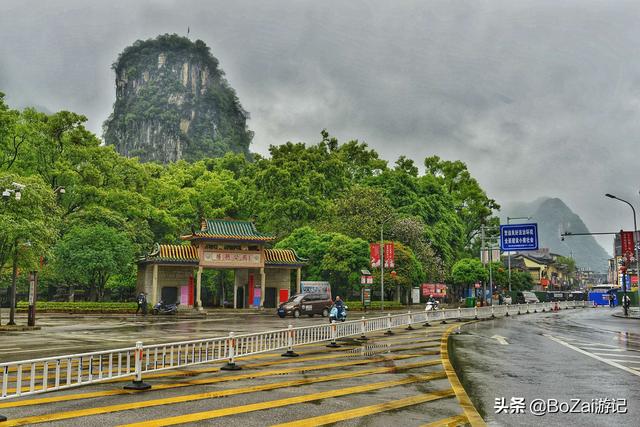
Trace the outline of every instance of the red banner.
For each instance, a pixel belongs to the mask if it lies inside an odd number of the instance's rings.
[[[630,254],[634,254],[634,239],[633,232],[627,232],[620,230],[621,247],[621,251],[623,255]]]
[[[389,242],[384,244],[384,267],[387,268],[393,268],[395,267],[394,258],[395,257],[394,250],[394,246],[393,242]]]
[[[376,268],[380,267],[380,245],[377,243],[370,243],[370,256],[371,266],[372,268]]]
[[[446,296],[446,292],[447,286],[444,284],[425,284],[427,283],[421,285],[422,291],[422,295],[427,298],[431,296],[435,298],[441,298]]]

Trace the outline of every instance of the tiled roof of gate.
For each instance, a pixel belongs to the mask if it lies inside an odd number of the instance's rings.
[[[188,239],[201,237],[204,238],[226,240],[263,241],[265,242],[275,240],[275,236],[268,235],[258,232],[254,224],[249,221],[230,220],[214,219],[204,220],[202,229],[194,231],[191,236],[183,236],[183,238]]]
[[[198,264],[199,262],[197,247],[189,245],[162,245],[156,244],[153,251],[140,261],[145,262],[158,262],[175,263],[194,264]]]
[[[266,265],[299,266],[307,265],[306,264],[308,260],[303,258],[299,257],[294,250],[290,249],[265,249],[264,252]]]

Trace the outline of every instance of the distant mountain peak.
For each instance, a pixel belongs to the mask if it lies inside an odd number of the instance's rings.
[[[589,229],[578,215],[572,211],[562,199],[555,197],[542,197],[530,202],[516,202],[508,204],[504,204],[500,214],[502,223],[506,223],[507,217],[524,216],[532,216],[532,222],[538,223],[539,245],[543,248],[549,248],[551,252],[574,258],[578,267],[585,268],[600,272],[606,271],[609,255],[597,242],[593,236],[573,236],[562,240],[560,235],[564,232],[583,233],[590,233]]]

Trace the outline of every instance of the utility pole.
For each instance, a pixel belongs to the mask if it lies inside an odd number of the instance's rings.
[[[384,247],[383,234],[384,220],[381,224],[380,245],[380,257],[381,279],[381,311],[384,311]]]
[[[510,293],[511,291],[511,251],[508,251],[508,287]],[[510,220],[520,220],[524,219],[525,220],[529,220],[533,218],[531,217],[507,217],[507,225],[511,224],[510,223]]]

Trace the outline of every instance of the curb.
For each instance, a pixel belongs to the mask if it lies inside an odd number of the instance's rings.
[[[441,339],[440,350],[441,357],[443,368],[459,402],[469,423],[473,427],[481,427],[486,426],[485,422],[480,415],[468,396],[457,375],[453,367],[449,358],[448,345],[448,340],[451,333],[454,329],[461,327],[462,326],[457,324],[449,327],[443,334]],[[470,322],[466,322],[466,324],[476,322],[472,321]]]

